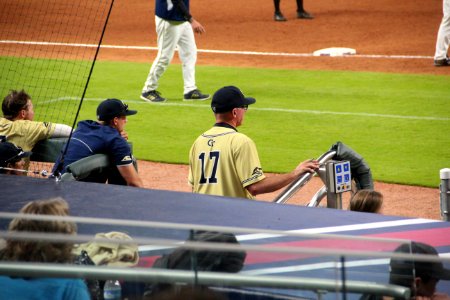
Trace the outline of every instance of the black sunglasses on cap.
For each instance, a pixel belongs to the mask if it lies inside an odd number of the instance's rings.
[[[18,161],[26,154],[21,147],[16,147],[17,151],[20,151],[17,154],[8,159],[3,162],[6,163],[6,164],[10,162]]]

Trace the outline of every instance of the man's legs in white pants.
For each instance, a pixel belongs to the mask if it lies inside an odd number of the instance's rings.
[[[170,63],[173,57],[181,32],[181,25],[172,25],[168,22],[156,16],[155,15],[155,20],[157,36],[158,53],[152,65],[150,70],[146,81],[142,91],[143,92],[153,91],[157,89],[158,85],[158,81],[165,71]]]
[[[450,42],[450,0],[443,0],[443,17],[439,29],[437,37],[436,46],[436,50],[434,58],[436,65],[436,61],[447,60],[447,54]]]
[[[178,46],[179,56],[182,63],[182,70],[184,85],[184,95],[191,91],[197,89],[195,77],[195,66],[197,58],[197,49],[195,41],[194,33],[191,26],[189,22],[186,22],[179,26],[182,27],[179,41],[178,42]]]
[[[182,25],[183,27],[180,38],[178,42],[178,46],[179,56],[182,63],[182,69],[184,85],[183,91],[183,101],[201,101],[209,99],[210,95],[208,94],[204,94],[197,89],[196,83],[195,72],[195,68],[197,57],[197,47],[195,41],[194,33],[191,24],[187,22]]]

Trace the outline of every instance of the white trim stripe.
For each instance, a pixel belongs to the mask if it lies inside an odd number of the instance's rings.
[[[311,264],[295,265],[284,267],[280,267],[268,268],[253,270],[245,271],[241,271],[242,274],[251,275],[256,275],[273,274],[294,272],[305,271],[309,271],[316,270],[341,268],[342,264],[339,262],[326,262],[324,263],[317,263]],[[378,259],[362,260],[345,262],[345,268],[379,265],[384,265],[389,264],[390,259],[386,258],[387,259]]]
[[[401,226],[417,225],[424,224],[433,223],[437,222],[436,220],[424,219],[407,219],[405,220],[388,221],[360,224],[346,225],[317,228],[313,228],[294,230],[286,231],[287,233],[306,234],[317,234],[334,233],[338,232],[340,233],[348,231],[365,230],[371,229],[386,228]],[[283,235],[263,234],[248,234],[246,235],[240,235],[238,238],[239,241],[260,240],[260,239],[275,238]]]
[[[376,222],[361,224],[346,225],[326,227],[322,227],[305,229],[301,229],[285,231],[288,235],[290,233],[299,234],[320,234],[333,233],[337,232],[342,233],[348,231],[374,229],[395,227],[435,223],[444,221],[440,221],[428,219],[406,219],[404,220],[388,221],[380,222]],[[238,241],[243,241],[260,240],[272,238],[282,237],[285,235],[281,234],[257,233],[253,233],[251,234],[244,234],[237,236]],[[160,250],[164,248],[158,247],[148,245],[144,245],[139,247],[139,251],[147,251]],[[395,239],[391,239],[392,242]]]
[[[77,138],[73,137],[70,139],[77,141],[81,143],[88,148],[88,149],[92,154],[93,152],[93,151],[89,146],[88,144],[81,140]]]

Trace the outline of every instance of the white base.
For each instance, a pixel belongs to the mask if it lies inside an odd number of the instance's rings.
[[[351,48],[337,47],[330,47],[332,48],[328,48],[317,50],[313,52],[313,56],[339,56],[352,55],[356,54],[356,50]]]

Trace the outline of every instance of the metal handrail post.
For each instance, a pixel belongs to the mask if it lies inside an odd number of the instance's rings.
[[[441,179],[440,188],[440,200],[441,216],[444,221],[450,221],[450,212],[449,214],[450,206],[450,168],[440,169],[440,181]]]

